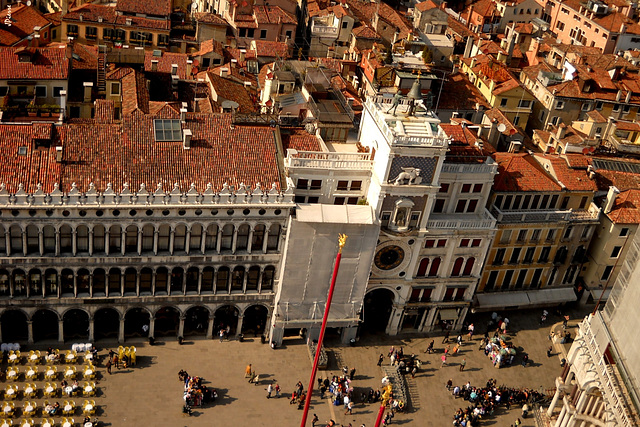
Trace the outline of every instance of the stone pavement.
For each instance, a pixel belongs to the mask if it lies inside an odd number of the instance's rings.
[[[236,426],[299,426],[302,412],[287,401],[298,380],[302,382],[307,389],[311,364],[306,347],[299,338],[286,340],[283,347],[273,350],[257,338],[247,338],[245,342],[189,339],[181,347],[174,339],[158,340],[153,347],[139,341],[125,344],[137,346],[138,364],[134,368],[116,370],[114,366],[112,375],[108,375],[104,367],[104,356],[110,347],[107,343],[96,343],[102,357],[99,370],[102,377],[98,382],[100,393],[95,399],[98,406],[98,418],[107,426],[121,427],[134,426],[209,426],[213,425]],[[329,371],[319,371],[319,377],[336,374],[343,365],[356,368],[355,386],[358,392],[380,385],[381,371],[376,364],[380,353],[387,354],[390,346],[403,347],[405,354],[417,353],[423,362],[423,367],[414,380],[407,376],[414,406],[407,413],[395,415],[394,424],[409,426],[450,426],[454,410],[468,402],[454,399],[444,387],[450,377],[457,384],[484,385],[489,378],[496,378],[498,383],[510,386],[552,390],[555,377],[560,374],[559,357],[547,357],[550,327],[561,319],[551,315],[546,325],[539,325],[539,310],[508,313],[513,343],[528,353],[532,364],[525,368],[520,366],[520,353],[513,366],[497,370],[478,348],[489,314],[475,315],[476,337],[472,343],[465,340],[460,354],[449,358],[448,366],[440,368],[442,337],[435,337],[437,354],[424,354],[430,338],[410,337],[366,336],[353,347],[338,346],[338,340],[327,340],[327,346],[332,362]],[[308,426],[314,413],[318,414],[321,424],[332,418],[342,424],[360,427],[363,422],[369,427],[374,425],[379,405],[357,403],[352,415],[345,415],[342,407],[332,406],[327,399],[321,400],[316,389],[312,402]],[[176,376],[180,369],[204,378],[207,385],[217,388],[219,399],[207,408],[196,407],[191,418],[182,414],[182,385]],[[521,413],[518,407],[507,413],[503,410],[485,421],[480,425],[510,426]],[[281,399],[267,399],[265,389],[270,380],[279,383],[284,395]],[[262,382],[256,386],[248,383],[244,376],[245,366],[251,362]],[[466,370],[459,372],[459,362],[466,357]],[[534,426],[532,418],[524,420],[523,426]],[[581,314],[571,317],[580,320]]]

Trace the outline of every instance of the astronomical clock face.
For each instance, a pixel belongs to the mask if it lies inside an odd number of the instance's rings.
[[[376,255],[374,260],[375,266],[381,270],[391,270],[397,267],[402,263],[405,258],[405,252],[402,248],[398,246],[393,245],[391,246],[387,246],[379,250]]]

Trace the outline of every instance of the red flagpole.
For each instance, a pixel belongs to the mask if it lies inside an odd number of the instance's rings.
[[[346,242],[347,236],[343,234],[339,234],[339,250],[335,262],[334,269],[328,294],[322,324],[318,341],[312,370],[305,400],[305,405],[300,426],[305,427],[309,410],[315,380],[321,351],[329,313],[337,276],[341,259],[342,250]]]
[[[386,407],[384,402],[383,402],[380,407],[374,427],[379,427],[381,424],[382,419],[384,414],[385,408]]]

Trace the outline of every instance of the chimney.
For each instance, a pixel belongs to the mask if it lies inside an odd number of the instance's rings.
[[[93,82],[83,82],[84,92],[83,102],[91,102]]]
[[[489,92],[492,93],[493,93],[494,90],[496,86],[496,82],[492,79],[490,82],[489,87]]]
[[[251,87],[251,82],[246,81],[243,83],[245,88],[247,88]]]
[[[238,61],[235,59],[231,59],[230,63],[232,68],[236,68],[237,64]]]
[[[470,68],[473,69],[475,67],[476,63],[476,58],[474,58],[476,57],[472,58],[470,64]]]
[[[171,64],[171,75],[174,76],[178,74],[178,65],[176,64]]]
[[[79,15],[79,21],[82,22],[83,20],[83,15],[81,12]]]
[[[125,24],[128,26],[131,26],[132,24],[132,19],[130,18],[126,18]]]
[[[618,194],[620,194],[620,190],[619,190],[614,186],[610,186],[607,194],[604,209],[604,213],[607,214],[611,212],[615,202],[615,200]]]
[[[192,65],[193,61],[189,59],[189,60],[186,61],[186,68],[187,78],[189,78],[192,74]]]
[[[68,12],[69,6],[68,7],[69,0],[62,0],[61,3],[61,17],[65,16]]]
[[[157,72],[158,68],[158,60],[156,59],[152,59],[151,62],[151,71],[153,72]]]
[[[61,146],[57,146],[55,147],[56,153],[56,162],[61,163],[62,161],[62,157],[63,147]]]
[[[229,69],[225,67],[220,69],[220,76],[224,78],[226,78],[228,74]]]
[[[566,127],[567,127],[564,123],[560,123],[557,127],[556,135],[556,139],[560,140],[564,138],[566,134]]]
[[[630,100],[632,93],[631,91],[628,91],[625,98],[625,102],[627,105],[630,101]]]
[[[183,132],[183,148],[186,149],[190,149],[191,147],[191,143],[192,133],[190,129],[184,129]]]
[[[351,109],[353,106],[353,102],[354,104],[355,99],[351,97],[350,97],[346,99],[347,103],[347,104]]]
[[[240,62],[244,62],[246,58],[246,53],[247,53],[246,49],[240,49],[239,52],[239,58]]]
[[[506,63],[507,57],[504,53],[500,52],[498,52],[497,59],[497,61],[502,63]]]
[[[180,119],[183,123],[184,122],[186,121],[186,117],[187,109],[183,107],[183,108],[180,109]]]
[[[36,33],[36,34],[33,35],[33,47],[38,48],[39,46],[40,36],[41,35]]]
[[[480,138],[482,137],[483,132],[484,128],[483,125],[479,125],[478,128],[477,133],[477,137]]]
[[[66,115],[66,98],[67,94],[66,90],[62,90],[61,92],[60,90],[60,112],[58,120],[59,122],[63,122]]]
[[[496,138],[498,132],[497,127],[498,123],[497,119],[492,119],[491,124],[488,135],[487,136],[488,141],[492,144],[495,144]]]
[[[445,10],[447,7],[447,2],[445,1],[446,2],[442,2],[441,7],[442,10]]]

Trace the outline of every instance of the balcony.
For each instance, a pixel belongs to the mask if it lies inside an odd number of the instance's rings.
[[[443,148],[448,147],[450,140],[439,127],[440,121],[432,111],[417,113],[413,116],[407,116],[406,113],[409,107],[409,102],[406,98],[400,100],[395,116],[389,112],[393,101],[390,97],[377,96],[367,98],[365,106],[390,145],[432,148]]]
[[[313,18],[311,25],[311,37],[332,38],[337,38],[339,33],[338,25],[339,21],[332,15],[323,18]]]
[[[430,218],[427,223],[427,229],[465,229],[469,230],[494,229],[496,224],[496,219],[490,214],[488,210],[484,209],[483,213],[477,214],[431,214]]]
[[[442,174],[450,173],[448,174],[494,174],[497,170],[497,164],[491,157],[487,157],[487,159],[484,163],[472,164],[466,164],[444,163],[441,171]]]
[[[570,221],[572,212],[572,210],[530,210],[524,211],[520,210],[512,211],[502,211],[494,206],[491,209],[491,213],[495,216],[498,222],[503,223],[540,223],[563,222]]]
[[[637,142],[637,139],[633,141],[619,137],[614,134],[609,136],[609,140],[615,148],[617,150],[620,152],[627,153],[640,154],[640,143]]]
[[[284,164],[288,168],[294,168],[333,169],[370,171],[372,167],[373,163],[370,153],[341,153],[327,152],[305,151],[299,151],[292,149],[288,149]]]
[[[601,208],[596,205],[596,204],[592,202],[587,210],[572,210],[570,218],[570,221],[575,222],[598,222],[601,211]]]

